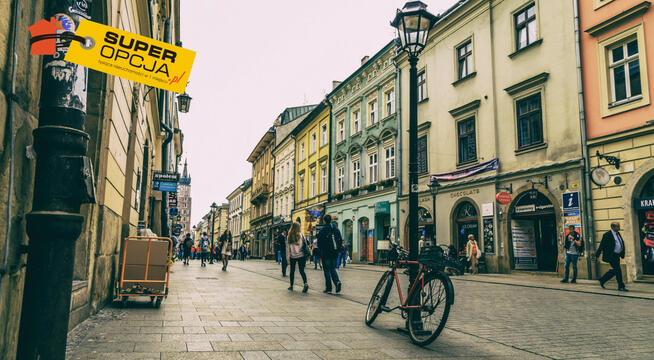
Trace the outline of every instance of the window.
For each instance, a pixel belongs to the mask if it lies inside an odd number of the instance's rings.
[[[305,144],[302,142],[300,145],[300,161],[304,160],[305,156]]]
[[[639,56],[638,39],[632,38],[609,50],[609,72],[611,84],[612,100],[612,105],[618,105],[625,102],[642,98],[642,94],[640,68]]]
[[[457,48],[458,77],[459,80],[471,74],[472,72],[472,42],[473,41],[469,40]]]
[[[360,170],[361,172],[360,165],[360,160],[357,159],[352,161],[352,184],[351,188],[358,188],[360,185]]]
[[[327,124],[323,124],[321,128],[321,146],[323,146],[327,144]]]
[[[375,100],[368,104],[369,108],[369,122],[368,120],[369,126],[375,125],[374,124],[378,121],[377,116],[377,101]]]
[[[540,93],[537,93],[521,100],[517,101],[516,106],[517,116],[518,148],[522,148],[538,144],[543,142],[542,122],[541,101],[541,97]]]
[[[276,174],[276,178],[277,188],[279,188],[280,181],[281,181],[280,175],[280,171],[281,170],[277,169]]]
[[[385,109],[386,111],[385,116],[389,116],[395,113],[395,97],[394,90],[391,90],[385,93]]]
[[[369,155],[369,163],[368,161],[369,169],[369,184],[373,184],[377,182],[377,171],[378,159],[378,155],[379,154],[375,153]]]
[[[323,166],[321,168],[321,193],[325,193],[327,190],[327,173],[326,168],[327,167]]]
[[[426,173],[428,170],[427,147],[427,136],[425,135],[418,138],[417,149],[417,157],[418,173],[421,174]]]
[[[299,201],[303,201],[304,199],[304,176],[300,176],[300,180],[299,193],[298,195]]]
[[[536,17],[535,4],[533,3],[525,8],[514,14],[514,21],[516,41],[516,50],[524,48],[537,40],[536,27]]]
[[[395,176],[395,146],[391,146],[386,148],[385,147],[384,153],[385,151],[385,177],[388,178],[394,178]]]
[[[360,130],[360,111],[356,110],[352,112],[352,132],[350,133],[354,134],[358,133]]]
[[[344,125],[344,120],[340,120],[338,123],[338,132],[339,136],[338,137],[338,141],[340,142],[344,140],[344,130],[345,132]]]
[[[316,194],[316,176],[315,169],[311,171],[311,197],[314,197]]]
[[[338,175],[337,177],[338,179],[338,188],[337,188],[339,193],[343,192],[344,190],[344,166],[339,166],[337,171]]]
[[[457,122],[458,142],[458,163],[465,163],[477,160],[476,159],[476,143],[475,122],[475,118],[473,117]]]
[[[425,72],[424,70],[420,72],[419,71],[417,78],[418,96],[418,100],[419,102],[425,99],[426,99],[426,79]]]
[[[316,151],[316,147],[317,137],[316,133],[313,133],[311,136],[311,154],[312,154]]]

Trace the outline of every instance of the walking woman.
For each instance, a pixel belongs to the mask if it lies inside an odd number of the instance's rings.
[[[287,260],[290,264],[290,285],[288,290],[292,291],[294,281],[296,264],[297,265],[304,284],[302,292],[306,293],[309,288],[305,271],[306,260],[310,255],[309,247],[306,239],[300,231],[300,223],[294,222],[291,227],[286,240],[286,256]]]
[[[468,234],[468,241],[466,245],[466,256],[468,261],[470,265],[470,270],[472,274],[477,274],[478,272],[477,266],[478,260],[481,256],[481,252],[473,234]]]
[[[232,250],[232,235],[230,230],[227,228],[221,237],[220,236],[222,261],[223,263],[222,271],[226,271],[229,260],[231,256]]]

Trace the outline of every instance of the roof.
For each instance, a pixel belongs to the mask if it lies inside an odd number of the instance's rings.
[[[275,130],[274,126],[268,129],[268,130],[262,137],[255,147],[252,152],[247,159],[248,162],[254,163],[258,157],[262,154],[267,146],[274,141],[275,137]]]
[[[294,136],[296,135],[317,117],[327,106],[327,101],[322,101],[293,129],[289,135]]]
[[[311,110],[317,106],[317,103],[312,105],[306,105],[286,108],[276,119],[277,126],[286,124],[306,113],[310,112]]]

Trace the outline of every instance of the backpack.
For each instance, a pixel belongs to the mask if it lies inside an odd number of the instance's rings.
[[[337,253],[342,251],[342,242],[343,244],[342,238],[339,231],[336,229],[330,226],[332,244],[333,248],[333,251]]]
[[[202,238],[201,244],[202,252],[208,252],[209,250],[209,240],[205,238],[203,240]]]

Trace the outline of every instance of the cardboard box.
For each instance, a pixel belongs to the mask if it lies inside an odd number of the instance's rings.
[[[128,289],[139,284],[145,288],[157,291],[162,291],[165,287],[165,283],[156,283],[145,281],[146,277],[146,265],[125,265],[124,280],[144,280],[137,282],[129,282],[123,283],[123,290]],[[152,265],[148,267],[147,280],[166,280],[167,270],[167,266]]]
[[[148,251],[148,239],[129,239],[126,244],[126,249],[125,265],[145,265],[146,263]],[[169,260],[168,256],[170,244],[168,241],[162,240],[153,240],[150,241],[150,252],[149,265],[167,265]]]

